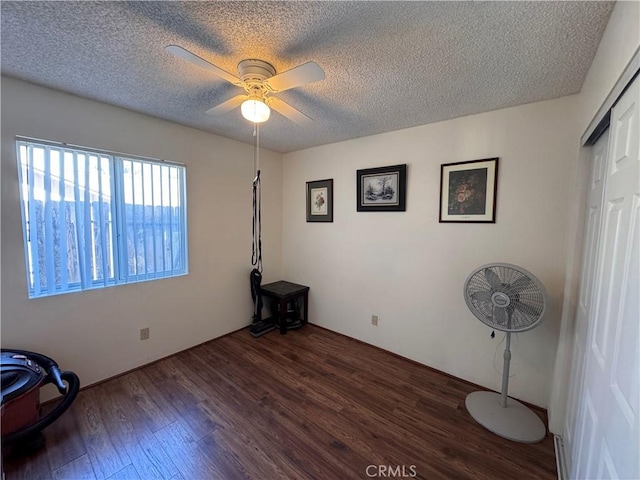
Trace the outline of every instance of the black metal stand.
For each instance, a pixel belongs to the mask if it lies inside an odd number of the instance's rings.
[[[250,327],[250,332],[252,336],[257,337],[261,336],[275,329],[276,327],[273,322],[269,319],[262,320],[253,322]]]

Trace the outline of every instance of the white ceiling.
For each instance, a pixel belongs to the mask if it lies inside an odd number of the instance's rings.
[[[252,142],[252,126],[241,117],[239,108],[218,118],[205,115],[204,111],[244,91],[200,68],[164,52],[165,45],[178,44],[235,75],[239,61],[253,57],[270,62],[280,73],[312,59],[325,70],[326,80],[280,93],[279,97],[315,120],[310,126],[302,127],[275,113],[261,129],[261,146],[283,153],[314,146],[567,95],[579,92],[613,7],[613,2],[217,2],[95,2],[55,1],[35,2],[1,1],[1,73],[246,142]]]

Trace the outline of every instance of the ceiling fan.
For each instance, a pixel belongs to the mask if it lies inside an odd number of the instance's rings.
[[[269,117],[271,108],[291,120],[301,125],[309,124],[312,119],[272,94],[325,79],[325,74],[321,67],[314,62],[308,62],[276,75],[276,71],[272,65],[262,60],[254,59],[242,60],[238,65],[239,78],[230,73],[177,45],[167,45],[165,51],[210,71],[219,77],[245,90],[246,95],[238,95],[206,111],[210,115],[221,115],[241,105],[242,116],[253,122],[258,123],[266,121]]]

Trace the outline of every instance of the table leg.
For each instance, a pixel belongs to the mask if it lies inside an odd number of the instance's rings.
[[[283,335],[287,333],[286,317],[287,313],[287,300],[282,298],[279,302],[279,313],[280,331],[281,335]]]
[[[303,296],[304,302],[304,323],[305,325],[308,321],[308,291],[305,291]]]

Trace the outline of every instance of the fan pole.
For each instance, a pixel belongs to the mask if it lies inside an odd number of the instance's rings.
[[[502,390],[501,399],[500,403],[503,408],[507,407],[508,390],[509,374],[509,369],[511,357],[510,345],[511,337],[511,333],[510,331],[506,333],[506,345],[505,350],[503,355],[504,361],[503,369],[502,386]]]
[[[541,441],[546,434],[545,426],[537,415],[527,407],[513,398],[508,398],[509,367],[511,356],[510,346],[511,332],[506,331],[506,347],[504,353],[504,363],[501,393],[482,391],[471,392],[465,399],[465,405],[470,415],[479,423],[490,431],[510,440],[526,443],[533,443]]]

